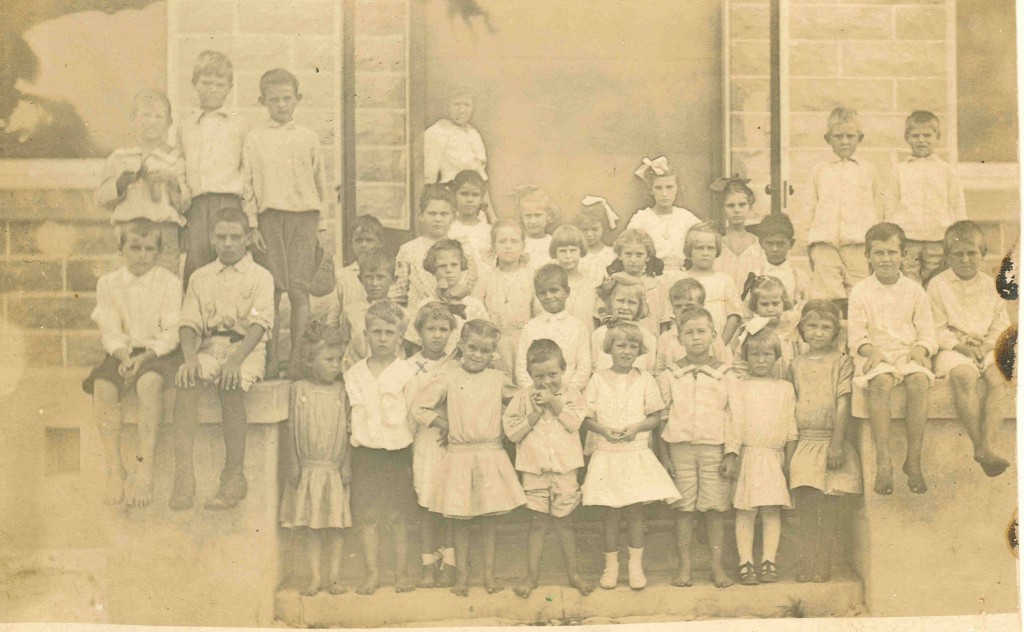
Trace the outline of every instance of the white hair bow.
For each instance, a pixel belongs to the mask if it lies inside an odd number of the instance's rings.
[[[769,317],[755,316],[749,319],[743,324],[743,328],[738,337],[738,342],[741,348],[748,336],[756,334],[765,328],[771,321]]]
[[[669,171],[669,165],[666,156],[661,156],[652,160],[646,157],[642,159],[642,164],[634,173],[639,178],[646,181],[646,176],[649,169],[656,176],[661,176],[666,175]]]
[[[606,216],[610,229],[615,229],[620,216],[614,211],[605,198],[599,196],[587,195],[582,199],[581,203],[585,206],[591,206],[596,204],[600,204],[604,207]]]

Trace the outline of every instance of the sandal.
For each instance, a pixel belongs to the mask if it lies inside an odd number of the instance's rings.
[[[757,574],[751,561],[743,564],[739,567],[738,580],[737,580],[740,585],[756,585],[759,583]]]
[[[779,581],[779,576],[776,564],[770,560],[764,560],[761,566],[761,570],[759,576],[760,581],[764,583],[774,583]]]

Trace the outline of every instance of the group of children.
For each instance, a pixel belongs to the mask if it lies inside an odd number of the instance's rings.
[[[915,164],[900,167],[896,217],[909,226],[880,221],[883,197],[872,170],[851,158],[861,136],[855,112],[836,110],[825,135],[838,158],[817,167],[809,251],[817,285],[787,259],[796,235],[786,215],[772,215],[747,229],[754,193],[740,180],[725,181],[722,228],[676,205],[680,180],[665,158],[645,159],[639,169],[654,204],[637,212],[610,246],[604,241],[619,219],[605,199],[586,196],[573,224],[557,226],[560,212],[540,187],[516,190],[517,220],[492,218],[481,167],[450,173],[440,152],[437,180],[420,195],[416,237],[392,256],[384,250],[383,227],[371,214],[358,217],[348,231],[356,262],[339,271],[332,300],[310,308],[317,220],[324,198],[316,139],[291,120],[300,95],[295,77],[281,69],[265,73],[259,87],[271,121],[247,131],[222,106],[232,84],[230,60],[216,52],[201,53],[193,77],[202,110],[185,121],[177,148],[165,145],[171,110],[164,97],[140,95],[133,116],[139,147],[115,152],[97,196],[112,208],[125,266],[99,280],[95,315],[108,356],[86,380],[109,459],[109,501],[144,507],[152,500],[153,454],[163,386],[173,381],[175,476],[170,508],[191,508],[196,487],[191,465],[200,385],[214,384],[222,406],[226,458],[219,489],[206,508],[229,509],[244,498],[245,390],[276,368],[277,307],[284,292],[292,305],[291,409],[284,449],[281,525],[302,530],[311,575],[303,593],[342,592],[343,528],[358,526],[367,573],[357,592],[371,595],[380,585],[381,530],[390,530],[398,592],[443,584],[468,594],[470,535],[475,524],[482,540],[484,587],[501,591],[494,570],[497,524],[521,505],[530,511],[527,576],[514,590],[525,598],[537,586],[547,530],[554,527],[571,585],[586,595],[592,587],[579,571],[573,518],[580,505],[603,507],[604,568],[598,584],[608,590],[619,584],[620,525],[626,519],[629,587],[643,589],[644,507],[664,502],[674,510],[679,559],[673,585],[689,586],[695,517],[705,517],[715,586],[777,581],[782,509],[795,507],[799,526],[798,581],[828,581],[842,496],[862,493],[860,459],[847,437],[854,383],[868,389],[870,423],[877,454],[876,493],[893,493],[888,437],[892,388],[906,383],[908,447],[904,468],[912,492],[926,491],[921,458],[929,386],[936,375],[949,378],[977,460],[990,477],[1009,467],[992,446],[1005,385],[995,369],[991,348],[1008,321],[989,277],[979,269],[985,250],[982,231],[963,217],[954,173],[931,152],[940,132],[934,116],[915,112],[906,123]],[[132,390],[139,400],[138,466],[128,484],[120,456],[120,398]],[[733,574],[723,566],[727,513],[734,510],[739,567]],[[412,528],[417,526],[422,567],[417,579],[405,564]],[[453,101],[452,126],[466,125],[472,111]],[[184,288],[177,274],[179,230],[186,251]],[[761,560],[753,559],[756,518],[762,522]],[[325,583],[320,554],[326,545],[330,562]]]

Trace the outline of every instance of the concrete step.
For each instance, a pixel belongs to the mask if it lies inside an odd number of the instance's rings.
[[[383,587],[375,596],[360,596],[351,591],[342,595],[319,594],[313,597],[304,597],[294,590],[279,591],[275,603],[275,617],[278,622],[294,627],[329,627],[362,628],[390,626],[450,626],[457,625],[618,623],[655,618],[662,621],[683,621],[716,618],[759,618],[853,616],[862,613],[863,589],[861,581],[845,569],[829,583],[798,583],[783,569],[783,580],[775,584],[714,588],[707,573],[696,573],[693,587],[679,588],[669,585],[670,574],[648,572],[649,586],[641,591],[632,591],[623,584],[613,590],[597,590],[586,598],[564,584],[564,577],[543,577],[541,585],[527,599],[517,598],[508,582],[504,591],[490,595],[479,585],[471,586],[469,598],[459,597],[442,588],[420,589],[410,593],[397,594]]]

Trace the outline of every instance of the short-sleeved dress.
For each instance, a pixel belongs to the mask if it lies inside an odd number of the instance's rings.
[[[437,465],[446,450],[442,445],[440,430],[436,427],[420,425],[412,421],[415,431],[413,447],[413,483],[419,505],[426,508],[429,501],[428,495],[431,489]],[[448,359],[434,360],[424,357],[420,352],[405,360],[416,372],[406,385],[409,400],[413,400],[423,386],[437,377],[440,369]]]
[[[279,518],[283,527],[307,527],[315,529],[351,527],[349,488],[341,481],[340,468],[349,448],[348,421],[345,414],[345,387],[341,382],[323,385],[301,379],[293,384],[291,398],[291,427],[300,469],[299,481],[295,487],[285,486],[282,496]]]
[[[763,506],[775,506],[792,507],[789,489],[783,467],[785,456],[784,449],[787,442],[797,440],[797,428],[795,420],[795,397],[792,384],[782,380],[749,377],[738,381],[735,399],[730,399],[730,405],[740,421],[741,443],[739,472],[734,485],[733,504],[736,509],[748,510]]]
[[[851,394],[854,366],[851,357],[833,350],[820,358],[807,355],[799,356],[791,365],[790,373],[796,394],[796,420],[799,438],[790,466],[790,489],[805,486],[817,489],[828,495],[863,494],[863,483],[859,458],[852,444],[844,437],[844,458],[841,468],[830,470],[827,466],[827,452],[832,438],[839,397]]]
[[[761,269],[766,264],[765,255],[759,244],[756,240],[739,253],[734,252],[723,242],[721,253],[715,262],[715,269],[729,276],[732,280],[735,288],[741,291],[750,273]]]
[[[496,268],[481,278],[474,289],[474,294],[482,303],[491,321],[502,331],[497,347],[498,358],[494,366],[510,375],[514,374],[516,363],[516,351],[522,329],[531,318],[534,293],[533,282],[533,270],[524,265],[511,273]]]
[[[671,478],[650,448],[650,432],[640,432],[631,442],[611,442],[601,436],[594,438],[594,451],[589,463],[587,475],[582,487],[584,505],[598,505],[618,508],[640,503],[663,501],[670,503],[680,499],[679,493]],[[599,371],[592,376],[584,395],[587,407],[586,416],[612,428],[621,429],[644,420],[647,416],[665,408],[656,380],[648,373],[635,368],[623,375],[610,370]]]

